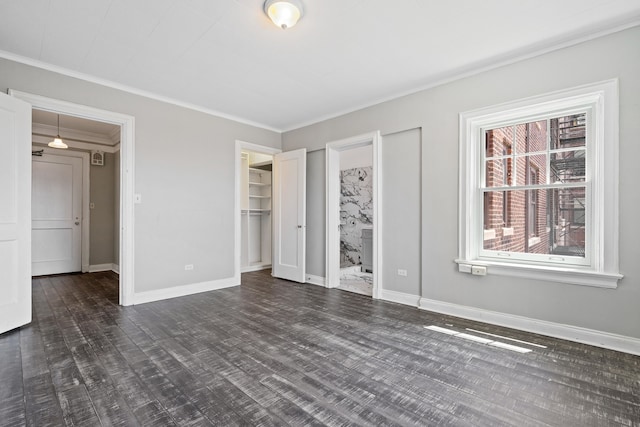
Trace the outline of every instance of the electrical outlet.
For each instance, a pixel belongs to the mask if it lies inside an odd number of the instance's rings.
[[[487,274],[487,268],[483,266],[472,266],[471,273],[474,275],[478,275],[483,276]]]
[[[464,273],[472,273],[472,265],[466,264],[459,264],[458,266],[459,272]]]
[[[192,264],[189,264],[185,265],[184,269],[187,271],[192,270],[194,269],[194,265]]]
[[[398,268],[397,273],[399,276],[407,277],[407,270],[403,269],[399,269]]]

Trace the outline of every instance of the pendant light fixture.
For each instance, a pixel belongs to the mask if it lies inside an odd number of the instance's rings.
[[[273,22],[277,26],[283,29],[292,28],[304,14],[301,0],[266,0],[263,8],[265,13]]]
[[[59,114],[57,116],[57,125],[58,133],[56,138],[52,141],[48,143],[48,146],[53,148],[62,149],[67,149],[68,145],[63,142],[59,134],[60,133]]]

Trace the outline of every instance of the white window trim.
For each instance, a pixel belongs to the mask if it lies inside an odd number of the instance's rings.
[[[623,277],[619,272],[618,257],[619,210],[618,205],[618,160],[619,156],[618,125],[618,79],[613,79],[467,112],[460,113],[459,130],[459,171],[460,177],[459,200],[459,254],[455,261],[459,264],[485,266],[488,274],[504,275],[573,284],[609,288],[616,288],[619,280]],[[480,201],[478,188],[481,181],[480,162],[483,137],[482,129],[499,123],[528,118],[588,104],[594,113],[592,144],[590,148],[593,161],[590,189],[592,198],[591,252],[588,266],[572,265],[554,265],[540,262],[497,260],[479,256],[482,245],[482,219],[477,214]]]

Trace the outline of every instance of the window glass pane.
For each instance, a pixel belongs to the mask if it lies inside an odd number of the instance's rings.
[[[508,155],[512,155],[513,135],[513,126],[508,126],[508,127],[493,129],[485,132],[485,145],[486,151],[485,156],[488,158]]]
[[[585,191],[584,186],[560,189],[485,191],[483,249],[504,252],[585,257]],[[532,176],[539,172],[531,171]]]
[[[586,131],[586,114],[584,113],[577,114],[550,119],[550,135],[551,149],[558,149],[576,147],[585,147]]]
[[[504,127],[492,129],[485,132],[486,158],[502,156],[506,154],[524,154],[536,152],[545,152],[547,148],[548,137],[547,132],[547,120],[511,125]]]
[[[486,187],[500,187],[513,185],[512,180],[512,167],[513,159],[504,157],[506,158],[494,160],[487,160],[485,169],[486,177]]]
[[[547,120],[542,120],[540,121],[533,122],[525,124],[525,152],[543,152],[547,150]]]
[[[536,154],[534,155],[518,157],[516,160],[516,182],[512,185],[535,185],[546,184],[546,178],[547,158],[546,154]]]
[[[585,150],[579,150],[577,151],[572,151],[552,153],[550,158],[551,180],[552,183],[560,183],[583,182],[585,181]]]

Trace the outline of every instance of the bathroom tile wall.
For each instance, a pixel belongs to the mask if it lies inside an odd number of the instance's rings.
[[[362,228],[372,228],[373,218],[373,211],[372,198],[373,194],[372,167],[361,167],[341,171],[340,175],[341,183],[340,213],[341,231],[341,267],[361,264],[362,256]]]

